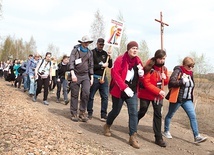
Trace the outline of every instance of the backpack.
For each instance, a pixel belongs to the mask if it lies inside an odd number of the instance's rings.
[[[17,72],[21,75],[27,70],[24,69],[20,66],[17,70]]]

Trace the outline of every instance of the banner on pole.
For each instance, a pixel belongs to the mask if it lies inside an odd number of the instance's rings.
[[[112,19],[109,25],[109,29],[108,27],[105,41],[105,44],[110,45],[117,47],[121,46],[120,45],[121,40],[122,36],[123,29],[124,23],[120,21]]]

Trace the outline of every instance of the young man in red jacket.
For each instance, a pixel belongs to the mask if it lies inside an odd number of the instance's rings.
[[[152,102],[153,107],[154,111],[153,120],[153,128],[155,135],[155,143],[160,146],[162,147],[166,147],[166,143],[163,140],[161,130],[162,119],[162,115],[161,111],[163,103],[163,99],[165,95],[165,92],[163,91],[162,84],[167,85],[169,81],[168,72],[167,74],[167,69],[164,65],[166,57],[166,52],[163,50],[157,50],[155,53],[154,57],[147,61],[146,65],[144,67],[144,73],[145,73],[144,77],[140,82],[138,92],[138,98],[140,98],[140,108],[138,112],[138,122],[145,115],[148,109],[150,102]]]
[[[127,44],[127,50],[124,54],[124,55],[119,56],[115,61],[112,69],[111,70],[111,74],[110,93],[112,96],[112,109],[109,113],[107,118],[106,123],[104,126],[104,135],[107,136],[111,136],[110,127],[113,123],[115,119],[119,114],[121,109],[124,102],[124,100],[127,104],[128,111],[129,117],[129,136],[130,134],[129,144],[133,147],[138,149],[139,147],[138,141],[136,140],[136,136],[138,120],[138,112],[137,114],[138,105],[137,90],[138,80],[143,77],[144,73],[141,60],[140,59],[137,55],[138,51],[138,44],[134,41],[132,41]]]

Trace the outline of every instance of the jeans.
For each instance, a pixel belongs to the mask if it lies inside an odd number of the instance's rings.
[[[136,93],[133,97],[129,98],[117,98],[113,96],[112,97],[112,110],[109,112],[106,123],[109,125],[112,125],[115,119],[119,114],[123,105],[124,101],[127,103],[128,112],[129,118],[129,134],[130,136],[137,132],[138,116],[137,110],[138,108],[138,101]]]
[[[36,94],[36,84],[35,80],[34,75],[29,75],[30,84],[29,93],[30,94]]]
[[[152,101],[144,99],[140,99],[140,110],[138,112],[138,121],[145,115],[147,111],[150,104],[150,102],[152,102],[153,108],[153,130],[155,135],[155,139],[158,140],[162,139],[161,127],[162,123],[162,116],[161,109],[162,111],[163,100],[159,100],[159,101],[158,105],[155,101]]]
[[[88,100],[87,110],[89,115],[92,115],[93,113],[93,107],[94,97],[98,89],[99,91],[99,93],[101,97],[101,117],[105,117],[107,115],[108,99],[108,81],[106,76],[104,79],[105,82],[101,84],[98,78],[94,78],[94,80],[93,84],[90,89],[89,102]]]
[[[57,99],[61,98],[60,97],[61,87],[63,87],[63,92],[64,100],[68,101],[66,100],[68,100],[67,89],[68,81],[65,79],[60,79],[60,82],[57,81],[57,92],[56,96],[57,94]]]
[[[194,104],[193,104],[192,100],[187,100],[182,103],[170,103],[169,107],[168,112],[165,118],[165,122],[164,131],[169,131],[170,128],[169,128],[171,120],[171,119],[179,107],[181,106],[184,110],[188,116],[190,121],[190,123],[193,133],[194,137],[198,136],[199,135],[198,126],[196,115],[194,108]]]
[[[29,90],[30,88],[30,80],[28,75],[27,74],[23,74],[23,80],[24,86],[24,90]]]

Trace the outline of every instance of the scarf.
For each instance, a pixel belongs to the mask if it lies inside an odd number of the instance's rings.
[[[130,55],[129,57],[128,52],[125,52],[124,56],[124,60],[128,63],[128,67],[130,71],[137,63],[137,57],[130,58]]]
[[[183,67],[185,66],[180,66],[181,69],[183,73],[184,73],[191,76],[193,75],[193,72],[188,70]]]
[[[84,52],[88,52],[88,48],[84,48],[81,44],[80,49],[80,51]]]

